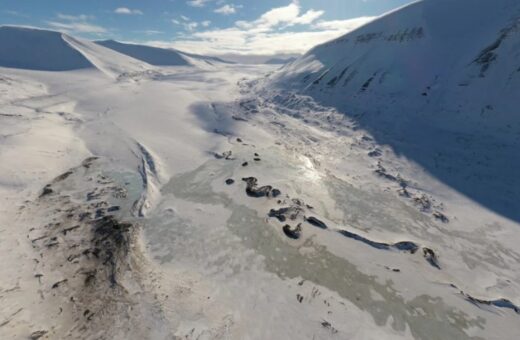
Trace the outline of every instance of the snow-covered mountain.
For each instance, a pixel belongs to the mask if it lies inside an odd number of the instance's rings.
[[[13,26],[0,26],[0,67],[14,68],[45,71],[66,71],[84,69],[97,69],[112,77],[117,77],[123,74],[149,71],[153,66],[96,44],[90,41],[73,37],[64,33],[41,29]]]
[[[286,106],[293,115],[316,119],[320,112],[314,104],[319,104],[340,112],[342,117],[351,119],[354,127],[368,132],[379,144],[388,145],[398,154],[415,162],[446,184],[482,205],[514,220],[520,221],[517,198],[520,194],[520,182],[517,175],[520,159],[511,156],[520,144],[520,2],[516,0],[423,0],[398,9],[380,17],[362,27],[343,36],[314,48],[303,56],[258,82],[257,88],[262,90],[267,97]],[[321,120],[331,119],[325,112]]]
[[[292,62],[296,60],[298,58],[294,57],[289,57],[291,58],[273,58],[266,61],[265,64],[269,64],[273,65],[284,64]]]
[[[62,33],[57,32],[20,27],[4,26],[0,26],[0,66],[4,67],[53,71],[60,71],[89,68],[94,66],[89,60],[66,41]]]
[[[116,51],[155,66],[192,66],[198,62],[215,63],[230,63],[219,58],[214,57],[210,57],[187,53],[172,49],[168,49],[136,44],[124,43],[113,40],[96,41],[96,43],[100,45]]]
[[[191,64],[177,51],[164,49],[141,45],[129,44],[123,43],[113,40],[106,40],[102,41],[96,41],[97,44],[145,62],[152,65],[163,66],[187,66]]]
[[[84,39],[76,38],[64,33],[54,31],[35,28],[15,26],[0,26],[0,67],[47,71],[65,71],[85,69],[97,69],[110,76],[116,78],[122,76],[156,71],[156,66],[184,66],[207,67],[219,63],[228,63],[218,58],[196,55],[169,49],[164,49],[141,45],[126,44],[111,40],[94,42]]]
[[[406,117],[416,121],[419,115],[428,117],[427,122],[445,126],[447,119],[459,128],[466,130],[498,128],[506,135],[516,134],[520,129],[520,117],[518,111],[520,84],[520,2],[516,0],[425,0],[416,2],[385,15],[352,32],[314,48],[270,77],[268,84],[305,93],[329,105],[339,107],[368,119],[375,116],[378,121],[402,120]]]

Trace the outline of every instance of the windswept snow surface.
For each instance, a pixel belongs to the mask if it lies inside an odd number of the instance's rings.
[[[434,106],[423,105],[425,112],[408,109],[398,96],[391,105],[379,91],[354,105],[366,104],[366,115],[349,101],[348,92],[299,84],[298,65],[307,70],[321,64],[312,53],[276,72],[275,67],[215,64],[210,67],[157,67],[90,42],[67,36],[64,41],[88,59],[96,68],[61,72],[0,67],[0,272],[0,338],[151,339],[518,339],[520,311],[520,224],[511,212],[520,198],[513,166],[519,162],[514,133],[482,137],[478,130],[457,130],[456,120],[448,120],[447,129],[426,119]],[[503,211],[471,195],[439,174],[449,171],[453,177],[462,172],[476,191],[508,187],[508,192],[486,191],[491,200],[503,199],[513,205]],[[439,147],[433,160],[444,172],[435,171],[416,155]],[[427,11],[420,2],[388,16]],[[433,135],[444,142],[438,145],[421,140]],[[414,113],[424,119],[413,125]],[[403,124],[411,133],[398,134]],[[499,157],[509,152],[509,163]]]

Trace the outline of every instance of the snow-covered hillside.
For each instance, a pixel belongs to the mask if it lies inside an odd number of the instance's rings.
[[[152,65],[161,66],[187,66],[191,64],[185,59],[181,53],[175,50],[171,50],[142,45],[121,43],[113,40],[106,40],[102,41],[97,41],[96,44],[103,46],[147,63]]]
[[[280,65],[286,64],[292,62],[296,60],[296,57],[291,57],[289,58],[273,58],[266,61],[265,64]]]
[[[333,108],[352,120],[355,127],[367,131],[381,144],[389,145],[396,153],[416,162],[442,181],[479,203],[517,221],[520,217],[517,200],[520,194],[520,181],[516,175],[520,164],[518,157],[511,157],[520,143],[520,2],[516,0],[426,0],[416,2],[382,16],[352,32],[314,48],[300,58],[260,82],[259,88],[278,102],[283,102],[292,112],[307,112],[309,100]],[[317,111],[308,115],[317,117]]]
[[[82,69],[93,67],[92,63],[64,40],[62,33],[21,27],[0,26],[0,66],[7,67],[36,70],[59,71]]]
[[[150,65],[96,44],[90,41],[73,37],[64,33],[39,29],[14,26],[0,26],[0,67],[45,71],[65,71],[87,69],[97,69],[109,76],[115,78],[125,74],[131,74],[149,71],[154,68]]]
[[[40,29],[15,26],[0,26],[0,67],[47,71],[62,71],[88,69],[96,69],[113,78],[124,78],[147,74],[157,74],[156,66],[183,66],[207,68],[215,65],[228,63],[218,58],[196,55],[173,50],[140,45],[122,43],[112,40],[94,42],[84,39],[76,38],[64,33]]]
[[[144,45],[124,43],[112,40],[96,41],[97,45],[98,44],[152,65],[159,66],[194,66],[201,63],[213,64],[214,63],[230,63],[228,62],[216,57],[211,57],[182,52],[174,49],[170,49],[160,48]]]
[[[365,118],[389,121],[408,119],[416,120],[419,115],[426,116],[429,122],[441,125],[456,124],[456,130],[499,129],[505,135],[517,138],[520,125],[518,94],[520,90],[520,2],[513,0],[423,0],[387,14],[344,36],[316,47],[300,58],[272,76],[269,84],[299,90],[332,105],[341,107]]]

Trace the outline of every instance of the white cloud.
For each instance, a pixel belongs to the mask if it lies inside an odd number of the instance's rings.
[[[70,15],[59,13],[58,12],[57,17],[58,19],[70,21],[82,21],[93,20],[94,18],[95,17],[83,14],[82,14],[74,16],[75,15]]]
[[[187,4],[194,7],[204,7],[206,4],[207,3],[211,1],[212,0],[190,0],[186,2],[188,3]]]
[[[196,22],[190,22],[184,25],[186,29],[186,30],[191,31],[195,30],[198,26],[198,23]]]
[[[260,32],[264,32],[269,31],[278,26],[290,27],[298,24],[305,25],[312,23],[324,14],[324,11],[310,10],[300,15],[300,11],[301,9],[298,2],[294,1],[287,6],[274,8],[264,14],[258,19],[254,21],[240,21],[236,22],[237,27],[244,29],[254,30]]]
[[[214,12],[219,14],[228,15],[236,13],[236,6],[227,4],[223,6],[214,10]]]
[[[191,32],[195,30],[199,25],[204,27],[208,27],[211,23],[211,21],[204,21],[199,24],[198,22],[192,21],[187,17],[183,16],[181,16],[182,22],[181,20],[173,19],[171,21],[173,24],[181,26],[187,31]]]
[[[29,15],[16,11],[12,10],[3,10],[2,12],[11,16],[26,18],[29,18]]]
[[[136,9],[132,9],[125,7],[119,7],[114,10],[114,13],[118,14],[129,15],[141,15],[144,13],[140,10]]]
[[[185,28],[192,33],[173,41],[150,41],[149,44],[161,47],[171,47],[195,53],[219,55],[229,53],[247,55],[271,55],[289,53],[300,54],[319,44],[338,37],[356,28],[373,19],[373,17],[362,17],[345,20],[338,20],[330,21],[318,20],[325,12],[312,9],[302,13],[298,2],[292,1],[289,5],[272,9],[266,12],[257,19],[252,21],[237,21],[233,27],[196,32],[192,29]],[[294,29],[297,25],[301,26],[298,30]],[[181,25],[187,24],[176,21]],[[305,28],[301,32],[301,27]]]
[[[360,17],[351,19],[343,20],[321,21],[314,24],[313,27],[319,29],[335,30],[350,31],[374,19],[374,17],[368,17]]]
[[[77,23],[71,22],[67,23],[51,21],[48,21],[47,24],[52,28],[57,30],[69,32],[86,33],[107,33],[106,29],[100,26],[95,25],[86,23]]]
[[[142,33],[147,35],[151,35],[164,34],[164,32],[163,31],[155,30],[136,30],[138,31],[133,31],[137,33]]]
[[[69,33],[79,33],[100,34],[108,32],[104,27],[94,24],[88,21],[95,19],[91,16],[82,14],[78,15],[70,15],[58,13],[55,20],[46,22],[52,30],[53,29]]]

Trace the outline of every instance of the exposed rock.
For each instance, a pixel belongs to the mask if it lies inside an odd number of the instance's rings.
[[[80,226],[81,225],[76,225],[72,227],[64,228],[62,231],[63,235],[67,235],[67,233],[74,230],[79,228]]]
[[[439,220],[443,223],[449,223],[449,218],[445,215],[442,213],[438,211],[435,211],[433,214],[433,215],[435,218],[435,219]]]
[[[280,222],[284,222],[288,219],[292,220],[296,220],[298,216],[302,211],[302,209],[298,206],[293,205],[293,206],[281,208],[279,209],[271,209],[269,213],[268,214],[269,217],[273,217],[277,218]]]
[[[381,150],[377,149],[375,149],[371,151],[368,153],[369,158],[370,157],[380,157],[382,154]]]
[[[269,185],[260,187],[257,187],[257,179],[254,177],[248,177],[246,178],[242,178],[242,180],[246,182],[246,192],[248,196],[257,198],[260,197],[266,197],[270,196],[273,189],[273,187]],[[275,197],[277,196],[272,196]]]
[[[275,198],[278,197],[280,194],[281,196],[281,191],[275,188],[275,189],[272,190],[270,194],[272,198],[273,197]]]
[[[248,120],[244,118],[234,115],[231,117],[231,118],[237,121],[242,121],[247,122]]]
[[[61,284],[65,283],[69,280],[68,279],[64,279],[62,280],[61,280],[57,282],[54,283],[51,288],[54,289],[58,288]]]
[[[390,250],[394,249],[396,250],[409,252],[413,254],[418,250],[419,246],[413,242],[409,241],[403,241],[392,244],[381,242],[376,242],[354,233],[350,232],[346,230],[338,230],[337,232],[341,234],[346,237],[362,242],[374,248],[382,250]]]
[[[402,188],[397,191],[399,195],[407,198],[410,198],[411,196],[410,192],[408,191],[406,187],[404,188]]]
[[[30,340],[37,340],[44,336],[49,332],[44,330],[40,330],[32,333],[31,334],[29,337]]]
[[[467,300],[475,304],[481,304],[493,306],[501,308],[505,308],[512,309],[515,313],[520,314],[520,307],[517,306],[509,300],[504,298],[502,298],[495,300],[486,300],[475,298],[470,295],[466,294],[463,295],[465,295]]]
[[[339,233],[344,236],[355,240],[360,241],[374,248],[384,250],[388,250],[390,249],[390,245],[386,243],[384,243],[372,241],[361,236],[357,234],[350,232],[346,230],[338,230],[338,234]]]
[[[273,217],[278,219],[281,222],[285,222],[286,220],[285,214],[289,211],[290,207],[285,207],[287,208],[275,209],[271,209],[268,214],[269,217]]]
[[[401,251],[407,251],[411,253],[411,254],[415,254],[419,248],[418,245],[413,242],[409,241],[403,241],[401,242],[400,242],[393,244],[393,247]]]
[[[283,231],[286,236],[292,239],[298,240],[301,236],[302,228],[301,229],[301,224],[298,224],[294,229],[289,225],[288,224],[283,227]]]
[[[315,217],[312,216],[304,219],[310,224],[316,227],[323,229],[327,229],[327,225],[322,221],[318,219]]]
[[[94,221],[94,236],[92,243],[95,248],[93,253],[104,265],[108,266],[109,272],[109,279],[112,286],[117,284],[116,278],[118,270],[118,261],[126,257],[129,251],[130,238],[129,233],[133,226],[132,224],[120,222],[112,216],[108,215],[98,220]]]
[[[332,334],[336,334],[338,331],[332,326],[330,322],[324,320],[321,324],[324,328],[328,329]]]
[[[520,307],[516,305],[511,301],[507,299],[503,298],[496,299],[492,300],[482,299],[476,298],[471,295],[466,293],[460,289],[454,284],[449,285],[454,288],[459,290],[460,294],[464,296],[466,300],[476,305],[485,305],[492,306],[500,308],[505,308],[513,310],[515,313],[520,314]]]
[[[94,161],[98,159],[98,157],[90,157],[86,159],[82,162],[82,165],[83,167],[88,169],[92,165]]]
[[[68,171],[64,173],[55,178],[53,181],[55,183],[62,181],[69,177],[69,176],[73,174],[73,171]]]
[[[432,205],[430,199],[425,195],[423,195],[419,197],[414,197],[413,202],[414,200],[415,205],[418,205],[421,209],[421,211],[425,212],[430,210]]]
[[[435,253],[432,249],[425,247],[423,249],[423,257],[427,260],[429,264],[436,268],[440,270],[441,269],[439,264],[438,259]]]
[[[40,198],[48,195],[53,193],[53,191],[50,184],[46,185],[43,189],[42,192],[39,197],[40,197]]]
[[[395,175],[390,174],[385,167],[382,166],[381,161],[378,161],[377,165],[377,169],[374,172],[380,176],[390,181],[396,182],[396,183],[400,185],[402,189],[406,189],[407,185],[407,181],[400,176],[399,174]]]
[[[232,151],[226,151],[221,154],[215,153],[214,154],[215,158],[219,159],[232,160]]]

